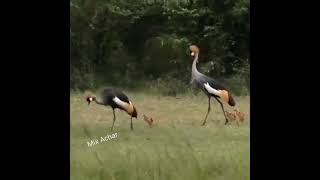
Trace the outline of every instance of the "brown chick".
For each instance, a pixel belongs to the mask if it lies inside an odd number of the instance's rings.
[[[239,120],[239,121],[243,122],[245,118],[245,114],[238,109],[234,109],[236,115],[238,116]]]
[[[236,121],[237,119],[236,114],[228,111],[225,111],[226,115],[230,121]]]
[[[147,117],[144,113],[143,115],[144,121],[148,123],[150,127],[151,127],[154,121],[152,117]]]

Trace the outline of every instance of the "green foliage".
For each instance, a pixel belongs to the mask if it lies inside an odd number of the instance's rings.
[[[211,1],[207,0],[113,0],[106,1],[98,0],[87,1],[81,0],[70,0],[70,7],[70,81],[72,89],[79,89],[94,88],[103,84],[111,84],[116,86],[135,87],[160,80],[162,85],[157,89],[163,89],[165,94],[172,88],[173,93],[183,93],[183,89],[188,89],[191,73],[191,59],[188,45],[195,44],[201,48],[199,68],[202,72],[216,79],[231,80],[237,82],[235,89],[249,89],[250,80],[249,47],[249,31],[250,27],[249,16],[250,5],[248,0],[235,0],[227,1],[215,0]],[[171,85],[177,83],[180,87]]]

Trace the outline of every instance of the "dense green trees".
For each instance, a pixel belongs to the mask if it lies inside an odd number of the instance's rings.
[[[152,86],[162,86],[172,90],[181,87],[189,87],[191,65],[192,61],[188,50],[189,44],[197,44],[201,49],[199,68],[202,72],[223,82],[238,94],[249,90],[250,75],[249,44],[249,34],[250,24],[249,13],[250,7],[249,0],[89,0],[70,0],[70,7],[70,74],[71,89],[95,88],[103,84],[109,84],[127,87],[141,87],[148,83]]]

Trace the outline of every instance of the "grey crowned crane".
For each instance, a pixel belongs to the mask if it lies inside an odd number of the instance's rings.
[[[191,56],[193,56],[194,57],[192,67],[192,75],[191,82],[195,82],[195,83],[199,89],[200,88],[208,97],[208,110],[204,120],[202,124],[204,126],[211,108],[210,103],[211,97],[213,97],[217,100],[221,107],[225,118],[226,119],[225,124],[227,124],[228,120],[225,113],[223,104],[221,100],[227,103],[231,106],[235,106],[235,102],[234,99],[228,90],[220,84],[215,80],[201,73],[197,70],[196,64],[198,61],[199,53],[200,51],[198,47],[194,45],[191,45],[190,48],[191,52]]]
[[[113,123],[111,129],[112,132],[116,118],[115,113],[115,109],[117,108],[122,110],[128,113],[131,117],[131,123],[130,127],[132,131],[133,130],[132,117],[137,118],[137,111],[135,107],[129,99],[121,90],[112,87],[109,87],[105,88],[100,92],[98,96],[96,96],[91,93],[87,93],[86,100],[89,106],[92,101],[93,101],[100,105],[109,106],[112,108],[113,112]]]

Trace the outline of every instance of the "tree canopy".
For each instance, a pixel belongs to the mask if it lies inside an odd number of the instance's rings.
[[[249,0],[89,0],[70,0],[70,81],[72,89],[95,88],[102,84],[110,84],[129,87],[145,86],[146,81],[151,82],[163,82],[167,85],[174,87],[178,84],[186,85],[190,82],[192,60],[190,56],[189,47],[193,43],[201,48],[198,67],[200,71],[207,75],[226,82],[233,89],[245,88],[250,91],[250,59],[249,55],[250,37],[250,21],[249,17],[250,5]]]

